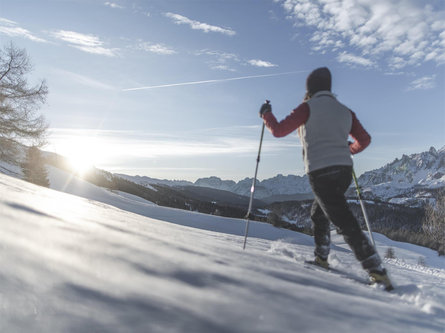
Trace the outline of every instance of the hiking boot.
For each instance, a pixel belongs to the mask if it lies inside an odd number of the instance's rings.
[[[316,256],[314,262],[314,264],[323,268],[327,270],[329,269],[329,264],[327,260],[328,259],[324,259],[319,256]]]
[[[370,282],[371,284],[375,284],[383,286],[386,291],[390,291],[394,289],[390,280],[387,273],[386,269],[381,269],[383,270],[374,270],[369,272]]]

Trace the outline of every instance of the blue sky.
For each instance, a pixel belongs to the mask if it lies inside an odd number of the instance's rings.
[[[41,110],[50,124],[47,149],[77,159],[87,159],[96,166],[110,171],[158,178],[194,180],[212,175],[235,180],[253,176],[261,128],[258,110],[265,99],[270,99],[277,118],[282,119],[302,101],[306,76],[314,68],[328,65],[333,75],[333,91],[341,101],[352,109],[372,136],[371,146],[355,158],[357,174],[382,166],[397,157],[445,145],[445,6],[444,0],[408,0],[398,1],[376,0],[286,0],[156,0],[146,1],[124,0],[28,0],[0,0],[0,42],[2,46],[11,41],[28,52],[34,65],[32,80],[45,78],[50,90],[47,103]],[[258,176],[262,179],[281,174],[304,174],[300,143],[295,133],[279,140],[266,133]]]

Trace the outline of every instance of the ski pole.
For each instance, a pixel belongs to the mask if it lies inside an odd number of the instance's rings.
[[[373,237],[371,228],[369,222],[368,217],[364,204],[363,200],[362,200],[360,188],[358,182],[354,169],[352,169],[352,175],[355,183],[357,195],[359,200],[364,217],[366,225],[367,226],[369,235],[373,246],[376,248],[375,242]]]
[[[250,199],[247,213],[245,217],[247,220],[246,224],[244,242],[243,246],[243,250],[245,250],[247,239],[249,228],[250,216],[252,208],[254,194],[257,176],[259,161],[260,163],[260,157],[263,138],[264,134],[265,124],[263,121],[258,153],[256,164],[255,173],[252,184],[251,191]],[[271,102],[268,100],[266,100],[266,103],[268,104]]]

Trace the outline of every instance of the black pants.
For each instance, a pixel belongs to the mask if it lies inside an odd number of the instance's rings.
[[[371,270],[378,269],[381,263],[380,258],[369,240],[360,228],[360,225],[350,210],[344,194],[351,183],[352,177],[352,167],[348,166],[333,166],[311,172],[308,176],[315,198],[311,211],[311,217],[314,229],[315,250],[314,254],[325,259],[328,257],[330,246],[330,221],[341,231],[347,244],[350,246],[356,257],[361,263],[364,269]]]

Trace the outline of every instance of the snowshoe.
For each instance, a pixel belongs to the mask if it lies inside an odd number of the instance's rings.
[[[383,286],[386,291],[390,291],[394,289],[390,280],[387,273],[386,269],[382,269],[384,270],[376,271],[370,271],[369,274],[370,280],[370,284],[375,284]]]
[[[320,267],[324,269],[328,270],[330,269],[329,264],[327,260],[328,259],[324,259],[318,256],[316,256],[315,259],[310,261],[306,261],[306,263]]]

